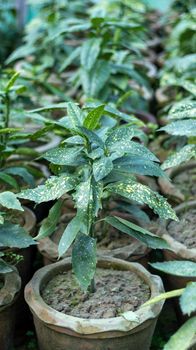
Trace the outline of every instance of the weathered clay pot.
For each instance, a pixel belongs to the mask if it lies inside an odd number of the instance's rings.
[[[159,178],[158,181],[161,191],[161,192],[169,198],[171,202],[178,204],[186,200],[191,200],[196,198],[185,198],[185,194],[179,189],[175,186],[175,184],[163,178]],[[196,161],[190,161],[190,162],[171,168],[166,171],[167,175],[171,178],[171,180],[175,178],[178,175],[185,172],[186,174],[187,170],[188,170],[196,168]]]
[[[0,290],[0,350],[12,350],[13,342],[13,336],[15,324],[16,313],[15,305],[21,285],[21,280],[17,271],[15,269],[12,273],[2,274],[0,276],[3,286]]]
[[[98,244],[98,253],[102,255],[117,258],[123,259],[129,261],[138,262],[147,268],[148,266],[148,255],[150,250],[147,246],[136,240],[130,237],[130,243],[125,245],[118,248],[111,249],[103,247],[101,244]],[[38,248],[39,252],[41,253],[43,257],[44,265],[47,265],[57,261],[58,259],[58,244],[61,236],[66,226],[75,215],[75,213],[67,213],[63,215],[62,219],[63,221],[63,225],[60,224],[58,229],[54,233],[52,236],[44,238],[39,241]],[[119,213],[113,212],[113,215],[121,216],[125,219],[130,220],[130,215],[125,213],[119,215]],[[63,258],[71,256],[71,249],[69,249]],[[135,223],[139,225],[142,224],[138,220],[134,220]],[[122,235],[126,235],[123,232]]]
[[[34,276],[25,289],[25,298],[33,314],[38,340],[40,350],[49,350],[54,349],[63,350],[67,349],[72,350],[117,350],[121,349],[126,350],[148,350],[150,346],[152,337],[158,316],[164,303],[159,303],[146,307],[138,309],[134,314],[138,317],[139,323],[132,322],[128,321],[122,317],[118,317],[105,319],[83,319],[63,314],[55,310],[46,304],[42,298],[40,293],[49,280],[57,274],[71,269],[71,259],[65,259],[57,263],[45,267],[37,271]],[[132,271],[136,272],[149,286],[151,290],[151,298],[162,292],[163,288],[161,279],[157,276],[152,275],[139,264],[126,262],[122,260],[109,258],[99,258],[98,267]]]

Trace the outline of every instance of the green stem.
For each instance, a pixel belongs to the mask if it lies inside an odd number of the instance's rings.
[[[3,122],[4,122],[3,128],[9,128],[10,111],[10,98],[8,93],[7,92],[4,99],[5,103],[5,110]],[[1,142],[4,146],[5,147],[6,147],[8,136],[8,134],[5,134],[1,136]],[[1,168],[4,164],[4,160],[1,156],[0,161],[0,166]]]

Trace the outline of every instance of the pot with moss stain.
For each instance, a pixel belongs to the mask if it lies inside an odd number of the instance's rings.
[[[158,317],[163,305],[163,302],[144,307],[140,307],[134,312],[132,312],[132,321],[122,316],[107,318],[81,318],[62,313],[47,305],[41,295],[49,282],[58,275],[71,270],[71,260],[67,258],[59,262],[44,267],[37,271],[25,289],[25,298],[30,308],[33,315],[40,350],[49,350],[54,349],[63,350],[67,349],[72,350],[117,350],[121,349],[126,350],[149,350],[153,333]],[[152,275],[143,267],[140,264],[128,262],[118,259],[103,257],[98,260],[97,267],[102,269],[117,270],[129,272],[136,275],[149,289],[150,297],[155,297],[163,291],[163,286],[160,277]]]
[[[177,204],[185,201],[192,200],[196,200],[196,183],[195,179],[196,173],[196,161],[191,161],[184,164],[171,168],[166,171],[167,175],[171,178],[172,182],[171,184],[168,180],[159,177],[158,182],[162,193],[167,196],[170,202]]]
[[[190,238],[188,234],[189,227],[191,231],[189,217],[185,217],[185,221],[175,222],[170,221],[166,224],[164,233],[162,237],[167,241],[172,250],[163,250],[165,261],[178,260],[187,260],[191,261],[196,262],[196,238],[193,232],[190,231]],[[192,278],[182,277],[171,275],[167,275],[167,276],[171,289],[177,289],[184,288],[188,282],[192,281],[196,281],[196,278]],[[176,213],[179,217],[184,214],[189,216],[192,211],[192,217],[193,221],[195,216],[194,216],[196,209],[196,201],[185,202],[185,203],[181,204],[175,208]],[[173,227],[172,232],[175,233],[171,235],[171,224]],[[192,226],[193,224],[195,230],[194,222],[192,222]],[[184,237],[180,234],[183,233]]]
[[[21,285],[21,280],[17,271],[15,270],[9,273],[0,275],[0,281],[1,285],[0,290],[0,350],[13,350],[13,336],[16,316],[16,302]]]
[[[101,233],[102,227],[102,223],[100,226],[99,222],[96,226],[97,228],[98,248],[98,252],[100,255],[109,256],[114,258],[118,258],[129,261],[137,262],[141,263],[144,267],[148,268],[148,258],[150,250],[146,245],[138,241],[124,233],[118,231],[110,226],[110,233],[105,240],[99,239],[99,230]],[[58,244],[66,226],[75,215],[75,213],[67,213],[62,216],[61,221],[58,227],[52,236],[44,238],[39,241],[38,248],[43,257],[44,265],[47,265],[57,261],[58,259]],[[111,215],[116,215],[122,218],[127,220],[131,220],[138,225],[142,226],[143,223],[138,220],[139,219],[132,218],[130,214],[117,212],[113,211]],[[71,256],[71,247],[65,255],[64,258]]]

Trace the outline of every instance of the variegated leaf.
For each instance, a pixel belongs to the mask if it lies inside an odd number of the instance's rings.
[[[45,202],[57,199],[67,192],[72,191],[70,190],[74,189],[77,184],[77,179],[73,176],[62,175],[58,177],[56,176],[52,176],[46,181],[44,185],[41,185],[34,189],[28,189],[21,192],[17,195],[20,198],[27,199],[34,202],[39,203]]]
[[[14,193],[7,191],[0,193],[0,205],[9,209],[20,210],[18,211],[23,211],[23,209],[17,197]]]
[[[191,313],[196,311],[196,282],[191,282],[186,286],[185,290],[180,298],[180,304],[182,311],[184,314],[188,314],[190,316]]]
[[[42,157],[47,160],[53,164],[60,165],[69,165],[67,166],[77,165],[80,160],[82,161],[83,160],[81,157],[81,152],[83,149],[83,147],[79,146],[81,147],[74,146],[76,147],[65,147],[61,146],[63,147],[58,147],[48,151],[45,153],[44,153]],[[79,156],[80,154],[80,158]]]
[[[189,160],[194,157],[196,157],[196,146],[189,144],[191,145],[187,145],[182,148],[177,152],[176,152],[170,156],[164,162],[161,167],[162,167],[163,170],[176,166],[184,162]]]

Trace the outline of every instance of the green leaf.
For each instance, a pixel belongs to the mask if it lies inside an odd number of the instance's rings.
[[[77,127],[82,125],[82,119],[83,119],[81,110],[80,109],[75,103],[69,102],[67,105],[67,113],[71,127],[71,128],[75,129]]]
[[[103,156],[99,159],[94,161],[93,164],[93,173],[96,181],[99,181],[105,177],[112,171],[113,167],[113,163],[110,157],[107,157]]]
[[[35,184],[34,178],[30,172],[24,167],[8,167],[10,168],[5,168],[3,171],[7,174],[15,175],[20,177],[28,184],[33,187]]]
[[[24,229],[18,225],[13,224],[9,223],[5,223],[2,225],[0,225],[0,247],[19,248],[26,248],[30,246],[31,245],[35,245],[36,243],[33,239]]]
[[[23,211],[23,209],[17,197],[14,193],[7,191],[0,193],[0,205],[9,209],[11,209]]]
[[[73,63],[75,59],[77,59],[80,54],[81,50],[81,47],[77,47],[76,49],[72,51],[64,61],[60,67],[59,71],[60,73],[62,72],[69,66]]]
[[[107,147],[112,151],[114,151],[118,150],[124,152],[124,149],[130,141],[134,134],[132,126],[129,126],[125,125],[127,126],[122,126],[118,128],[111,130],[111,131],[105,142]]]
[[[69,248],[75,239],[81,228],[82,224],[82,216],[79,214],[77,214],[68,224],[60,240],[58,248],[59,257],[62,257],[66,252]]]
[[[5,88],[5,91],[7,94],[12,87],[19,76],[20,74],[21,73],[18,72],[14,73],[10,80],[8,82]]]
[[[113,217],[111,216],[104,218],[105,221],[114,227],[118,230],[127,234],[144,243],[148,246],[154,249],[168,249],[169,247],[166,241],[143,228],[138,226],[138,225],[132,223],[132,222],[128,221],[116,216]]]
[[[30,200],[35,202],[38,203],[46,202],[60,198],[62,195],[74,189],[77,184],[77,179],[73,176],[62,175],[58,177],[56,176],[52,176],[46,181],[44,185],[41,185],[34,189],[28,189],[21,192],[17,195],[17,197]]]
[[[2,259],[0,259],[0,274],[6,274],[11,272],[14,270]]]
[[[135,117],[136,116],[131,115],[131,116],[125,113],[120,111],[113,107],[109,105],[107,105],[104,110],[110,115],[113,116],[120,118],[120,120],[126,121],[126,122],[135,124],[139,126],[144,126],[144,123],[140,120]]]
[[[183,277],[188,277],[193,278],[191,277],[196,277],[196,263],[191,261],[188,261],[184,260],[186,261],[172,261],[156,263],[152,263],[151,266],[158,270],[169,274],[178,276]]]
[[[0,172],[0,180],[1,180],[6,183],[13,187],[13,188],[18,189],[18,185],[16,180],[11,176],[3,172]]]
[[[196,120],[192,120],[185,119],[187,120],[177,121],[173,122],[159,129],[162,130],[163,130],[172,135],[185,136],[189,137],[192,136],[196,136]]]
[[[73,270],[75,274],[77,279],[84,290],[87,290],[94,276],[96,268],[96,261],[97,263],[96,254],[96,240],[84,234],[80,234],[76,239],[74,245],[73,244],[72,257],[72,262]]]
[[[183,314],[187,314],[190,316],[191,313],[196,311],[196,282],[190,282],[186,287],[181,297],[180,298],[180,304]]]
[[[102,116],[104,110],[104,106],[106,105],[101,105],[99,106],[88,113],[88,114],[85,118],[83,125],[88,129],[93,130],[98,126],[99,121]]]
[[[86,40],[82,46],[81,55],[81,65],[88,71],[92,69],[93,67],[99,54],[102,40],[101,38],[92,38],[87,40]]]
[[[48,217],[45,219],[44,219],[40,228],[38,234],[35,238],[35,239],[39,240],[43,238],[51,235],[55,230],[57,224],[59,220],[61,213],[61,209],[63,205],[63,201],[62,200],[58,200],[49,211]]]
[[[189,160],[194,157],[196,157],[196,146],[194,145],[186,145],[177,152],[176,152],[170,156],[164,162],[161,167],[164,170],[178,165]]]
[[[83,137],[87,138],[90,143],[98,145],[100,148],[104,149],[105,147],[105,146],[101,138],[94,132],[85,128],[86,127],[77,127],[78,131]]]
[[[43,154],[43,158],[49,161],[53,164],[60,165],[72,165],[77,164],[79,155],[83,149],[83,147],[76,147],[70,148],[61,146],[50,150]]]
[[[102,60],[98,60],[90,72],[86,71],[83,67],[83,69],[81,69],[81,81],[83,86],[84,92],[87,97],[94,97],[94,98],[98,97],[98,96],[100,92],[107,82],[110,76],[110,71],[111,71],[109,62]]]
[[[171,109],[170,109],[168,118],[171,119],[183,119],[192,118],[196,118],[196,101],[184,101],[186,102],[181,102],[175,103]]]
[[[166,177],[166,175],[160,167],[159,165],[149,160],[143,159],[141,157],[141,159],[135,156],[131,157],[124,157],[129,159],[128,163],[125,162],[127,161],[122,158],[118,159],[119,160],[114,161],[114,166],[121,170],[125,169],[131,173],[144,175],[160,177]]]
[[[166,345],[165,345],[163,350],[186,350],[190,349],[191,346],[196,334],[196,317],[193,317],[184,323],[176,333],[171,337]]]
[[[38,108],[28,111],[29,115],[31,113],[46,112],[60,109],[66,109],[68,107],[68,103],[63,102],[61,103],[53,104]]]
[[[132,141],[128,141],[123,143],[124,139],[119,145],[119,143],[112,147],[113,152],[114,150],[121,153],[123,152],[128,154],[132,156],[139,157],[150,161],[154,161],[159,162],[159,159],[149,150],[143,145],[137,142]],[[132,158],[129,159],[127,155],[126,161],[130,163],[131,163],[132,159]]]
[[[139,183],[132,181],[127,182],[129,183],[119,182],[121,181],[117,182],[118,183],[108,185],[106,188],[107,191],[115,193],[131,200],[133,200],[141,204],[146,204],[151,208],[155,211],[154,212],[158,214],[161,218],[168,219],[170,218],[174,220],[178,220],[177,219],[175,212],[167,202],[167,200],[162,196],[156,192],[152,191],[151,189],[146,186]]]

